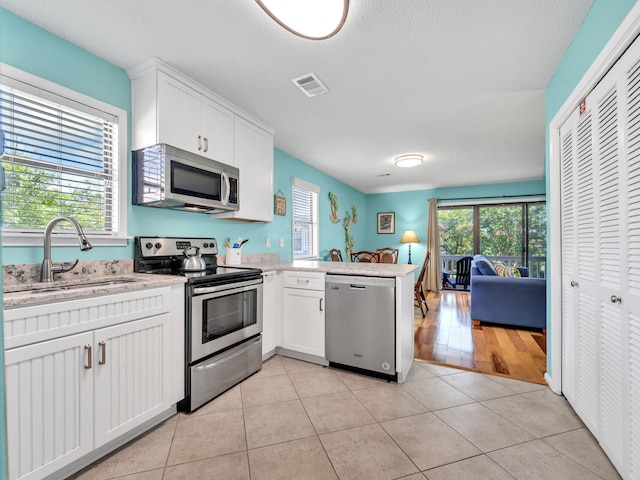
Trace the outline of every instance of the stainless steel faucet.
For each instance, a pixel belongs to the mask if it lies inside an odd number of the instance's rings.
[[[73,269],[78,264],[78,258],[71,266],[57,265],[53,265],[51,258],[51,237],[52,231],[56,224],[62,221],[67,221],[73,224],[76,230],[78,237],[81,251],[89,250],[93,247],[86,237],[81,226],[73,217],[67,216],[57,216],[48,223],[44,233],[44,258],[41,267],[40,282],[54,282],[54,274],[67,272]]]

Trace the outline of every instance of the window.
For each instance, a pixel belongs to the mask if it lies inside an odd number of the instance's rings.
[[[318,203],[319,187],[294,177],[293,180],[293,208],[292,212],[293,234],[293,258],[297,259],[317,257],[319,252],[318,243],[319,234],[318,229]]]
[[[515,202],[504,204],[468,205],[460,206],[440,206],[438,210],[438,218],[441,230],[441,254],[444,270],[455,271],[455,262],[465,256],[471,256],[475,253],[480,253],[492,260],[498,260],[511,264],[523,265],[529,267],[531,277],[545,278],[546,254],[546,204],[542,202],[528,203]]]
[[[126,127],[119,124],[125,113],[114,107],[109,107],[116,113],[107,113],[105,104],[16,70],[12,69],[18,73],[18,77],[29,76],[29,83],[5,74],[0,77],[0,130],[4,136],[4,153],[0,161],[6,172],[6,189],[3,193],[2,221],[5,244],[30,245],[29,238],[40,237],[48,222],[59,214],[75,217],[90,237],[122,238],[126,235],[125,218],[126,192],[122,186],[127,184],[122,161],[126,166],[126,154],[122,154],[121,141],[126,146]],[[61,223],[59,229],[73,228],[71,224]]]

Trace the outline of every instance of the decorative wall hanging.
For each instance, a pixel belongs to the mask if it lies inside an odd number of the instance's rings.
[[[351,216],[348,211],[345,215],[343,224],[345,229],[345,247],[347,258],[350,258],[351,252],[353,248],[354,244],[354,238],[350,234]]]
[[[354,205],[351,206],[352,214],[352,221],[354,224],[357,223],[357,218],[358,220],[357,213],[357,207]]]
[[[395,234],[395,212],[378,212],[377,215],[377,234]]]
[[[331,214],[330,219],[332,223],[336,223],[340,221],[340,217],[337,216],[338,204],[338,198],[336,194],[332,192],[329,192],[328,196],[330,201],[331,210]]]
[[[278,215],[285,216],[286,214],[286,198],[281,190],[278,190],[274,197],[274,213]]]

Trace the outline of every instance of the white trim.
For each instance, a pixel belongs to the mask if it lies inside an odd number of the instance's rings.
[[[305,189],[315,193],[318,194],[320,193],[320,187],[317,185],[313,184],[301,179],[296,177],[292,177],[292,185],[298,186]]]
[[[551,339],[551,376],[547,371],[545,378],[552,391],[559,394],[562,390],[562,302],[561,242],[560,173],[560,128],[582,101],[604,76],[640,33],[640,3],[636,3],[590,67],[549,124],[549,197],[550,233],[550,263],[551,267],[550,284],[551,304],[548,322]]]
[[[25,84],[32,87],[31,93],[52,100],[51,94],[64,98],[74,102],[73,108],[84,107],[85,112],[111,121],[113,117],[117,117],[118,133],[118,179],[119,191],[117,199],[117,210],[114,214],[118,222],[118,236],[87,235],[94,246],[109,245],[126,245],[127,227],[127,215],[129,183],[128,148],[128,115],[126,111],[115,106],[37,76],[4,63],[0,63],[0,82],[19,89],[24,88]],[[31,246],[40,244],[33,244],[28,240],[22,242],[19,240],[27,238],[28,234],[16,234],[12,232],[2,232],[3,244],[7,246]],[[59,103],[59,98],[52,99]]]
[[[2,247],[43,247],[44,241],[44,233],[24,233],[13,232],[2,234]],[[122,236],[96,235],[86,234],[93,247],[102,246],[126,246],[129,237]],[[66,246],[78,247],[78,238],[76,234],[68,233],[63,233],[59,234],[54,232],[51,238],[53,247]]]

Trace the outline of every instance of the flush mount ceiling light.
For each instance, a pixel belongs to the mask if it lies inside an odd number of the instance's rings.
[[[404,168],[417,166],[423,163],[424,159],[424,156],[419,154],[406,154],[395,157],[394,161],[396,166]]]
[[[258,4],[270,17],[287,30],[301,37],[314,40],[320,40],[329,38],[336,34],[345,23],[348,11],[349,0],[255,0]]]

